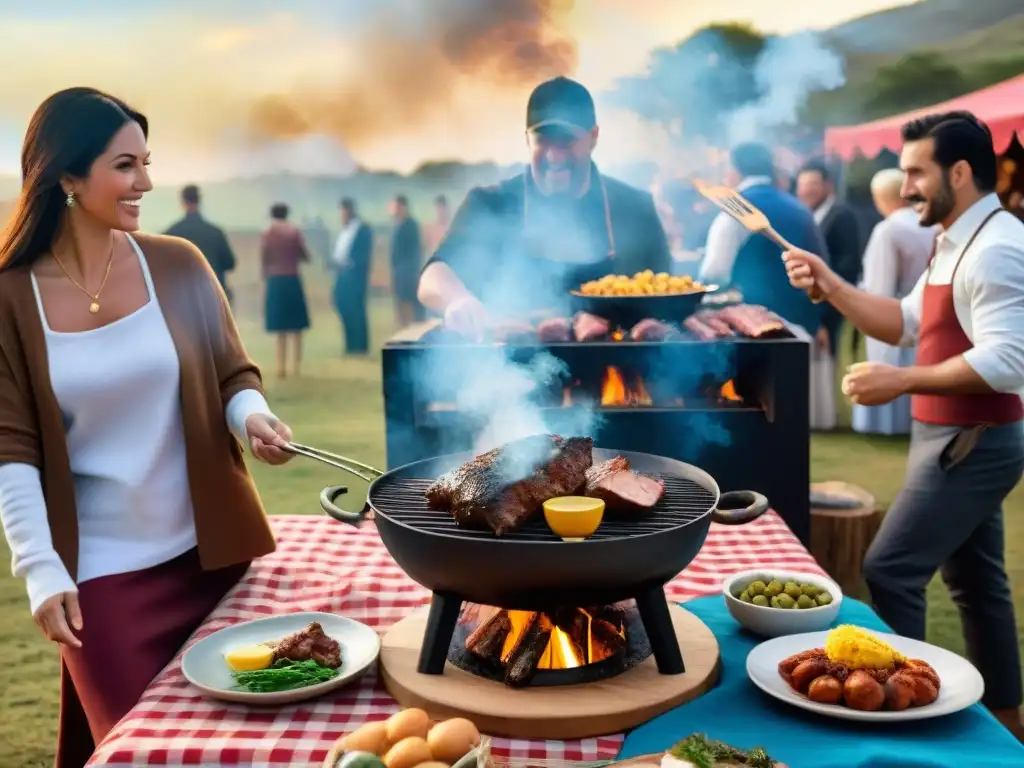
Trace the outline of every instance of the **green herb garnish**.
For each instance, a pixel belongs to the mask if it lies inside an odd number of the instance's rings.
[[[254,693],[266,693],[286,691],[310,686],[331,680],[339,674],[337,670],[322,666],[313,660],[299,661],[280,659],[265,670],[232,672],[236,685],[236,690],[242,690]]]
[[[756,748],[748,752],[738,749],[719,741],[709,739],[703,734],[694,734],[671,748],[670,753],[673,757],[690,762],[698,768],[715,768],[715,762],[729,761],[752,768],[774,768],[775,762],[762,748]]]

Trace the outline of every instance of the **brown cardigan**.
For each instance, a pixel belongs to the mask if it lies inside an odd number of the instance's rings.
[[[178,354],[181,370],[180,392],[187,463],[200,558],[204,568],[211,570],[253,559],[274,550],[275,543],[254,484],[244,464],[242,448],[230,432],[225,417],[226,404],[238,391],[261,388],[259,369],[248,359],[222,290],[201,252],[184,239],[141,234],[133,236],[146,256],[158,300]],[[47,346],[28,268],[20,267],[0,272],[0,463],[24,463],[39,467],[54,547],[72,577],[76,579],[79,541],[76,502],[62,414],[50,382]]]

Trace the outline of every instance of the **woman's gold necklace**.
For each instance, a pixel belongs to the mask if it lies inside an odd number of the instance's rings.
[[[100,310],[100,296],[108,280],[111,270],[114,252],[113,243],[103,279],[96,293],[92,294],[76,280],[68,271],[57,257],[53,255],[54,259],[67,278],[81,291],[92,299],[88,309],[91,314],[97,314]]]

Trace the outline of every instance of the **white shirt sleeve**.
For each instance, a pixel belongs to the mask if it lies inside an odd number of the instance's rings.
[[[226,408],[226,421],[231,432],[242,445],[248,447],[249,441],[245,424],[249,416],[256,414],[264,414],[271,417],[276,418],[270,409],[268,404],[264,397],[259,391],[252,389],[247,389],[239,392],[232,397]]]
[[[965,360],[992,389],[998,392],[1015,393],[1024,388],[1024,249],[1005,243],[997,243],[979,253],[964,274],[964,283],[970,302],[973,348],[964,354]]]
[[[871,294],[888,297],[896,297],[900,260],[898,245],[892,235],[892,228],[883,221],[873,229],[865,251],[863,263],[863,289]]]
[[[742,247],[750,235],[746,229],[726,213],[722,212],[712,222],[707,238],[704,258],[700,270],[700,281],[707,283],[719,281],[730,283],[736,259]]]
[[[29,464],[9,463],[0,466],[0,518],[12,555],[12,571],[15,577],[25,578],[31,613],[35,613],[44,601],[58,594],[77,591],[77,587],[53,547],[39,470]]]
[[[898,346],[912,346],[916,344],[920,328],[924,288],[928,278],[928,272],[926,271],[921,276],[911,292],[901,300],[901,308],[903,320],[902,335]]]

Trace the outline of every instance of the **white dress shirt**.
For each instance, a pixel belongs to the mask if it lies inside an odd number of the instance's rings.
[[[704,259],[700,269],[700,281],[707,283],[720,281],[727,283],[731,281],[733,270],[737,256],[751,234],[746,228],[727,213],[721,211],[713,221],[709,229],[705,249]],[[774,181],[768,176],[754,176],[744,179],[737,187],[737,191],[741,193],[754,186],[773,185]]]
[[[813,216],[816,223],[819,227],[821,227],[825,219],[835,206],[836,200],[835,195],[829,195],[813,212]]]
[[[351,261],[350,254],[351,248],[361,225],[361,220],[357,218],[353,218],[349,222],[342,230],[337,239],[332,256],[332,260],[335,266],[339,268],[348,266]]]
[[[969,240],[988,215],[1002,207],[998,196],[993,193],[981,199],[959,217],[949,229],[939,236],[932,268],[923,275],[911,293],[902,300],[903,326],[902,345],[915,343],[920,329],[924,284],[947,285],[953,280],[953,299],[956,316],[973,347],[963,355],[965,360],[995,392],[1018,393],[1024,388],[1024,224],[1009,212],[999,213],[980,231],[952,278],[955,266]]]

